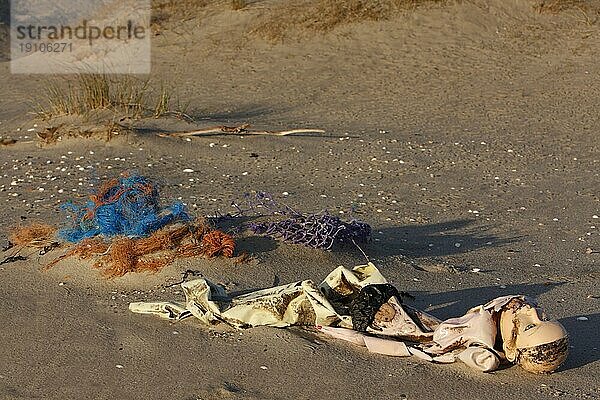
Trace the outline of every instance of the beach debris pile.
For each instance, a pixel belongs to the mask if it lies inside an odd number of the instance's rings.
[[[44,267],[48,269],[70,257],[89,261],[107,277],[112,278],[122,276],[130,272],[157,272],[178,259],[193,257],[213,258],[218,257],[233,258],[236,244],[232,235],[215,228],[222,218],[231,218],[236,224],[229,232],[250,231],[254,234],[266,236],[289,243],[330,251],[336,245],[364,243],[369,240],[371,232],[370,224],[354,219],[345,221],[325,211],[318,213],[300,212],[276,200],[266,192],[245,195],[243,204],[232,203],[238,211],[233,215],[219,216],[215,218],[196,218],[189,214],[184,204],[179,201],[163,204],[160,194],[160,185],[152,179],[133,172],[124,172],[118,177],[105,180],[81,203],[68,202],[61,207],[67,214],[65,223],[60,230],[48,224],[36,223],[17,228],[10,237],[10,246],[17,248],[2,263],[12,262],[27,259],[30,255],[20,253],[25,248],[35,248],[42,255],[59,247],[69,247],[66,251]],[[238,264],[248,260],[248,253],[237,256],[234,263]],[[251,217],[249,224],[241,223],[239,217]]]
[[[361,242],[367,242],[371,234],[370,224],[354,219],[345,222],[338,217],[330,214],[326,211],[312,214],[297,211],[286,205],[279,203],[269,194],[265,192],[258,192],[255,196],[245,195],[245,208],[235,203],[234,205],[238,210],[238,215],[263,215],[262,209],[271,215],[266,221],[250,222],[247,227],[255,234],[268,236],[288,243],[299,244],[309,247],[328,250],[332,249],[334,245]]]
[[[548,321],[535,301],[521,294],[498,297],[484,304],[473,307],[461,316],[443,320],[404,303],[403,299],[407,294],[392,286],[372,262],[349,269],[342,266],[335,269],[319,284],[309,279],[241,294],[227,293],[225,288],[202,277],[181,283],[181,292],[186,297],[174,301],[136,302],[129,303],[129,310],[135,313],[152,315],[171,320],[180,320],[193,316],[206,325],[224,323],[239,329],[263,326],[283,328],[293,326],[315,326],[320,332],[367,348],[370,352],[397,357],[413,357],[439,364],[462,362],[477,371],[486,372],[497,370],[501,364],[516,364],[531,373],[552,373],[563,364],[569,352],[569,339],[567,331],[558,321]]]
[[[92,260],[95,268],[101,269],[106,277],[119,277],[131,272],[157,272],[179,258],[198,257],[234,257],[235,242],[232,236],[211,227],[207,220],[190,217],[183,202],[174,202],[167,206],[161,205],[159,187],[155,181],[135,173],[125,172],[119,177],[105,181],[96,192],[92,193],[84,204],[67,203],[63,207],[68,213],[68,227],[58,230],[48,225],[34,224],[16,229],[11,236],[11,241],[21,247],[39,247],[55,240],[71,245],[68,251],[48,264],[47,269],[67,258],[74,257],[84,260]]]

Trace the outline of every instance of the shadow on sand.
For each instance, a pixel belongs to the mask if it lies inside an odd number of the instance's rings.
[[[247,104],[237,107],[235,110],[211,113],[207,113],[200,111],[192,111],[190,115],[196,122],[204,121],[233,122],[245,121],[254,118],[261,118],[271,114],[279,114],[288,110],[279,106],[275,107],[275,106],[260,104]]]
[[[501,237],[488,233],[490,226],[481,226],[473,227],[475,220],[462,219],[439,223],[418,225],[408,225],[373,230],[373,241],[364,247],[365,252],[372,257],[383,257],[400,255],[414,258],[425,257],[437,257],[464,253],[486,247],[497,247],[519,241],[522,237]]]
[[[502,286],[490,286],[453,290],[440,292],[418,291],[412,291],[408,288],[399,288],[399,290],[405,290],[415,297],[414,301],[407,302],[419,309],[424,310],[437,317],[443,319],[462,316],[471,308],[478,305],[484,304],[495,298],[508,295],[525,295],[533,299],[562,285],[564,283],[559,283],[541,284],[538,283],[534,284],[521,284]]]
[[[570,347],[571,345],[569,357],[561,370],[575,369],[600,360],[600,336],[599,332],[600,326],[600,313],[596,313],[591,315],[586,315],[588,321],[577,321],[578,315],[558,320],[566,329],[569,333]]]

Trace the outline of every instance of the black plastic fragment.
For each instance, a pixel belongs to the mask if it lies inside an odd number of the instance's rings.
[[[393,285],[387,284],[381,284],[369,285],[362,288],[358,295],[350,305],[350,312],[352,319],[353,329],[360,332],[366,332],[368,328],[372,323],[376,314],[383,304],[384,304],[392,297],[397,297],[399,302],[402,302],[401,295]]]

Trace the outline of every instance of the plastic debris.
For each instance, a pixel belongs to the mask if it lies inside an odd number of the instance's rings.
[[[37,222],[32,223],[32,224],[14,229],[9,236],[9,240],[13,245],[20,246],[42,247],[46,246],[54,239],[54,235],[56,232],[56,228],[50,225]]]
[[[357,297],[351,302],[349,307],[352,318],[353,329],[360,332],[366,332],[368,327],[372,324],[377,311],[394,296],[401,298],[400,294],[396,288],[390,284],[377,284],[367,286],[360,290]]]
[[[330,214],[325,211],[317,214],[308,214],[297,211],[288,206],[275,201],[272,196],[264,192],[258,192],[253,199],[250,195],[246,195],[246,209],[234,203],[239,215],[247,215],[253,213],[257,215],[264,215],[263,210],[270,214],[270,219],[266,221],[253,222],[248,225],[251,231],[256,234],[268,236],[294,244],[301,244],[305,246],[329,250],[336,244],[340,244],[356,242],[367,242],[370,237],[372,229],[369,224],[354,219],[347,221],[343,221],[338,217]],[[272,216],[281,216],[277,220],[273,220]]]
[[[273,237],[294,244],[301,244],[309,247],[318,248],[329,250],[333,247],[335,243],[351,243],[353,240],[359,242],[366,242],[371,234],[371,229],[368,224],[355,220],[348,222],[342,221],[339,217],[330,215],[326,213],[320,214],[311,214],[307,215],[301,214],[292,215],[288,218],[280,221],[257,223],[251,223],[250,228],[254,233]]]
[[[96,193],[92,194],[87,202],[81,206],[70,202],[62,207],[73,213],[73,226],[59,231],[58,237],[69,242],[77,243],[84,239],[101,235],[107,237],[112,237],[120,235],[132,238],[148,236],[159,229],[173,222],[182,221],[186,222],[191,220],[182,202],[173,202],[170,206],[163,207],[160,202],[158,185],[154,181],[135,173],[125,173],[120,177],[106,181]]]
[[[565,361],[568,351],[568,335],[560,323],[544,319],[534,302],[524,296],[512,295],[497,298],[485,304],[472,308],[463,316],[442,321],[424,312],[403,304],[398,291],[390,285],[373,264],[369,263],[349,270],[343,267],[334,269],[319,286],[308,280],[288,284],[232,297],[221,287],[202,278],[181,283],[186,302],[134,302],[128,308],[135,313],[152,314],[169,319],[179,319],[194,316],[207,325],[222,322],[238,328],[260,326],[285,327],[293,325],[313,325],[326,334],[366,347],[372,352],[396,356],[413,356],[436,363],[450,363],[459,360],[477,370],[486,372],[496,370],[502,360],[497,354],[504,353],[507,360],[533,373],[551,373]],[[527,332],[532,326],[536,328],[534,332]]]
[[[17,253],[25,246],[41,248],[39,255],[45,254],[61,245],[54,241],[55,237],[72,244],[71,248],[45,266],[49,269],[66,258],[77,257],[82,260],[91,260],[95,268],[102,269],[103,274],[110,278],[119,277],[131,272],[157,272],[177,259],[200,256],[211,258],[220,256],[230,258],[234,256],[235,242],[232,236],[214,229],[204,219],[193,219],[187,212],[182,202],[175,202],[168,206],[161,204],[158,184],[150,179],[135,173],[126,173],[117,178],[108,180],[80,206],[70,203],[65,207],[73,213],[71,226],[58,231],[50,225],[37,223],[15,230],[10,237],[11,245],[21,246],[15,253],[5,259],[4,263],[27,259]]]
[[[173,224],[158,230],[148,237],[138,238],[132,238],[120,236],[108,241],[99,237],[85,239],[77,244],[62,256],[56,259],[46,267],[49,268],[66,258],[75,256],[81,259],[94,259],[93,267],[102,269],[105,276],[110,278],[119,277],[131,272],[157,272],[177,259],[201,256],[209,258],[220,256],[232,258],[235,247],[234,238],[220,231],[213,230],[202,221]]]

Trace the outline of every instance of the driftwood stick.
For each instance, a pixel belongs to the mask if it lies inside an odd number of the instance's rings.
[[[215,126],[193,131],[185,132],[163,133],[157,134],[161,137],[178,137],[201,136],[220,135],[224,134],[243,135],[261,135],[280,136],[284,136],[296,133],[324,133],[325,131],[321,129],[297,129],[278,131],[259,131],[249,130],[250,124],[244,124],[239,126]]]
[[[274,131],[245,131],[244,134],[253,135],[266,135],[281,136],[285,136],[297,133],[325,133],[325,130],[319,129],[290,129],[292,130]]]

